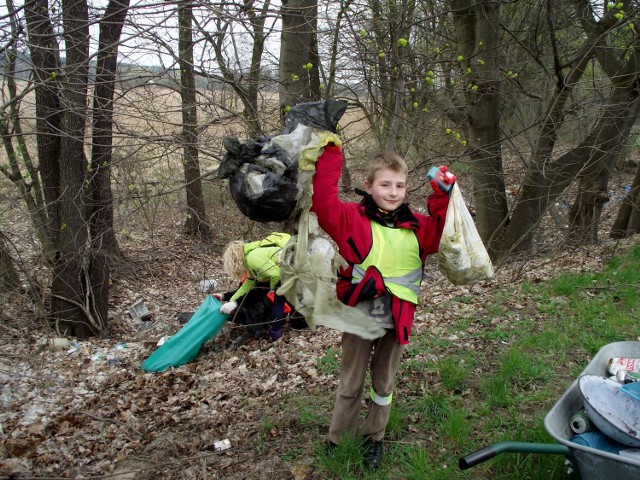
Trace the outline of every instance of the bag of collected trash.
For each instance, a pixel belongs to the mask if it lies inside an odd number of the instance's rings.
[[[488,279],[493,278],[493,267],[490,258],[478,233],[472,218],[465,204],[457,183],[453,185],[447,213],[438,253],[439,268],[454,285],[460,285],[469,284]]]
[[[218,178],[229,178],[229,187],[233,198],[241,213],[252,220],[263,222],[287,220],[293,214],[303,190],[298,181],[298,159],[303,148],[312,140],[313,130],[317,129],[335,132],[339,121],[347,106],[347,102],[331,99],[323,101],[303,103],[295,106],[287,113],[283,135],[253,139],[244,144],[234,137],[226,137],[224,141],[225,155],[218,170]]]
[[[347,101],[326,100],[322,105],[323,119],[317,113],[321,110],[319,105],[302,104],[293,108],[286,117],[292,117],[287,128],[293,128],[292,134],[280,136],[288,139],[303,138],[302,147],[298,154],[298,183],[304,193],[300,198],[297,206],[300,213],[297,222],[297,235],[293,236],[283,250],[280,260],[280,271],[281,285],[276,292],[280,295],[284,295],[289,303],[304,316],[309,329],[313,330],[320,325],[357,335],[364,339],[373,340],[384,335],[386,331],[378,322],[354,308],[346,305],[337,299],[335,290],[336,270],[345,263],[335,252],[330,242],[322,237],[316,214],[310,211],[316,162],[326,145],[330,143],[341,147],[341,139],[336,133],[337,121],[347,108]],[[303,113],[311,109],[316,111],[315,119],[320,118],[321,124],[315,127],[305,126],[302,122],[314,123]]]
[[[348,105],[348,101],[342,100],[329,99],[322,101],[301,103],[296,105],[290,109],[285,118],[285,127],[283,133],[288,134],[292,133],[299,125],[303,125],[336,133],[337,131],[338,122],[346,110]]]
[[[281,285],[276,292],[280,295],[284,295],[297,311],[304,315],[308,326],[312,330],[320,325],[357,335],[364,339],[373,340],[384,335],[387,331],[375,319],[357,309],[346,305],[337,299],[335,289],[335,273],[337,269],[336,261],[340,262],[330,242],[323,238],[317,236],[319,228],[315,213],[303,210],[298,223],[298,235],[292,238],[283,251],[281,258]]]
[[[160,372],[170,367],[175,367],[186,364],[197,355],[203,343],[212,338],[219,332],[227,316],[219,312],[222,303],[209,294],[184,327],[168,339],[143,362],[142,369],[147,372]]]

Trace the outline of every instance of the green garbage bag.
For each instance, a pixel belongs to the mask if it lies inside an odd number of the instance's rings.
[[[171,367],[181,366],[192,360],[198,353],[203,343],[212,338],[218,333],[228,315],[220,313],[221,302],[209,294],[185,326],[154,351],[142,364],[142,369],[147,372],[159,372]]]

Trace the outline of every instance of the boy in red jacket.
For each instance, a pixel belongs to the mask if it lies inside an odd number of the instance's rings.
[[[445,220],[449,199],[448,191],[457,178],[441,166],[435,179],[430,182],[434,191],[427,200],[428,216],[412,212],[406,202],[408,168],[404,160],[396,154],[384,152],[372,158],[364,186],[366,191],[361,203],[345,203],[338,199],[338,186],[343,160],[341,148],[330,143],[318,158],[313,184],[312,210],[316,213],[321,227],[337,244],[339,252],[349,265],[338,272],[337,295],[342,302],[366,312],[386,329],[385,335],[372,341],[343,332],[341,372],[329,432],[329,446],[334,448],[345,434],[361,434],[365,440],[365,467],[379,468],[383,452],[382,441],[390,413],[394,380],[405,343],[409,343],[415,310],[418,302],[424,263],[427,255],[437,252]],[[368,367],[371,373],[371,400],[365,420],[358,426],[358,420],[365,377]]]

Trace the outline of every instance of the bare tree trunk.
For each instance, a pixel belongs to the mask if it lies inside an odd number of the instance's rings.
[[[29,48],[31,59],[34,65],[35,85],[37,146],[40,176],[42,181],[42,187],[47,210],[49,236],[53,244],[57,246],[61,224],[59,205],[60,187],[60,175],[59,158],[60,160],[62,110],[59,97],[60,87],[58,76],[61,68],[59,49],[52,25],[48,15],[49,10],[47,0],[30,0],[25,5],[25,16],[28,28]]]
[[[62,91],[63,123],[64,132],[60,147],[60,182],[61,188],[60,203],[61,225],[59,247],[60,257],[54,267],[52,286],[51,315],[61,333],[83,338],[101,331],[102,327],[89,313],[92,302],[87,265],[89,256],[87,222],[88,203],[84,185],[87,168],[87,163],[84,153],[84,139],[87,110],[86,102],[89,48],[88,8],[85,0],[62,0],[64,36],[66,48],[66,64],[61,81],[64,87]]]
[[[628,237],[636,233],[640,233],[640,165],[638,165],[634,179],[631,188],[620,207],[610,234],[611,238],[617,239]]]
[[[471,68],[474,88],[467,91],[467,102],[469,129],[469,154],[473,179],[474,204],[476,209],[479,233],[483,241],[489,242],[489,249],[492,253],[496,239],[491,237],[500,229],[508,215],[501,150],[500,117],[500,83],[497,78],[500,66],[499,32],[500,10],[500,2],[488,1],[454,0],[452,4],[455,28],[458,38],[458,48],[462,56],[462,68]],[[481,56],[484,64],[471,66],[469,60],[477,55]]]
[[[335,81],[337,65],[338,49],[339,38],[343,20],[352,0],[342,0],[340,3],[340,9],[337,14],[335,28],[332,39],[331,45],[328,76],[326,74],[326,83],[325,98],[331,98],[335,97]]]
[[[251,64],[249,70],[249,75],[244,108],[244,115],[250,127],[250,135],[256,137],[264,135],[259,118],[258,109],[258,96],[260,88],[261,78],[261,65],[265,41],[264,24],[270,4],[269,0],[263,4],[261,15],[256,15],[254,9],[249,9],[248,13],[253,29],[253,42]]]
[[[599,221],[603,206],[608,200],[608,184],[610,175],[618,160],[623,147],[640,112],[640,100],[634,86],[632,89],[619,89],[613,96],[606,110],[616,115],[615,120],[608,119],[607,125],[603,127],[593,147],[591,157],[578,177],[579,189],[577,198],[569,213],[570,224],[568,238],[572,243],[593,242],[597,241],[597,236]]]
[[[573,204],[569,213],[569,230],[567,234],[567,240],[573,244],[579,244],[591,242],[594,243],[598,241],[598,228],[600,216],[604,205],[609,199],[607,192],[607,188],[609,173],[605,168],[601,168],[599,172],[583,179],[578,182],[579,192],[575,203]]]
[[[555,201],[575,178],[587,179],[593,177],[583,188],[585,195],[581,201],[585,206],[576,206],[573,215],[577,230],[580,221],[581,209],[584,214],[584,224],[594,225],[593,215],[599,214],[601,208],[595,204],[603,201],[603,193],[606,189],[602,182],[608,181],[607,165],[616,160],[618,151],[629,132],[629,122],[633,123],[637,114],[638,106],[636,101],[626,106],[625,111],[621,111],[620,101],[611,101],[601,114],[597,123],[587,137],[576,147],[563,155],[555,161],[547,163],[543,168],[539,167],[540,176],[538,186],[532,181],[531,188],[524,193],[518,204],[525,201],[531,212],[545,212],[549,205]],[[513,214],[520,222],[512,226],[518,228],[525,235],[529,234],[528,230],[533,229],[542,217],[535,217],[533,222],[523,222]],[[585,191],[591,191],[590,198]],[[593,182],[597,183],[598,187],[593,187]],[[626,94],[636,95],[630,91]],[[589,235],[590,229],[584,231]]]
[[[129,5],[129,0],[110,0],[100,24],[100,32],[93,105],[93,130],[92,155],[90,169],[90,186],[91,196],[89,230],[91,241],[91,258],[89,272],[90,283],[95,300],[93,308],[95,316],[101,320],[101,324],[106,325],[108,320],[108,305],[111,258],[122,259],[123,257],[118,245],[113,228],[113,197],[110,183],[112,158],[113,101],[117,64],[118,44]]]
[[[18,272],[15,266],[13,258],[8,251],[4,234],[0,231],[0,291],[7,292],[15,290],[20,286],[20,282]]]
[[[9,112],[4,112],[0,121],[0,133],[9,164],[9,168],[0,165],[0,170],[14,183],[27,207],[32,224],[42,248],[45,257],[49,262],[53,262],[54,256],[54,247],[50,234],[45,202],[43,197],[39,174],[32,161],[26,140],[22,130],[22,121],[20,116],[17,86],[16,81],[16,60],[18,56],[18,50],[17,46],[21,28],[17,28],[20,22],[16,16],[12,0],[6,0],[7,7],[10,19],[12,38],[7,47],[6,62],[4,69],[4,74],[10,99],[9,106]],[[23,175],[19,159],[21,159],[29,177]],[[14,147],[14,138],[18,146]]]
[[[179,50],[179,61],[180,69],[183,130],[182,134],[183,148],[183,165],[186,185],[187,213],[184,230],[187,235],[209,237],[210,229],[207,219],[202,189],[202,185],[198,154],[197,107],[194,67],[193,63],[192,10],[191,0],[187,0],[178,4]]]
[[[622,153],[625,144],[640,112],[640,96],[638,92],[638,79],[640,44],[635,39],[633,53],[623,56],[616,49],[600,48],[596,51],[599,64],[611,80],[614,89],[604,109],[604,118],[600,117],[597,127],[603,123],[597,133],[589,160],[579,177],[579,190],[577,199],[570,212],[570,224],[568,239],[572,242],[596,241],[599,221],[603,205],[608,199],[608,183],[611,173]],[[585,0],[580,0],[577,4],[577,12],[582,14],[580,18],[586,34],[591,38],[602,38],[602,27],[596,19],[590,3]],[[616,28],[616,19],[611,15],[603,19],[608,28]]]
[[[608,46],[601,47],[606,39],[607,29],[615,29],[615,20],[612,16],[607,23],[595,22],[589,3],[583,0],[576,2],[576,11],[587,36],[576,56],[578,60],[568,76],[563,76],[555,35],[552,35],[552,45],[555,57],[555,71],[557,90],[549,105],[548,112],[541,130],[531,163],[521,187],[517,203],[501,244],[501,256],[510,251],[524,251],[530,247],[538,224],[549,207],[577,176],[589,161],[592,165],[589,170],[598,172],[595,167],[605,154],[613,153],[613,158],[617,157],[618,148],[615,144],[616,140],[622,142],[626,137],[620,136],[619,128],[626,132],[628,118],[618,118],[619,113],[626,117],[633,97],[633,79],[636,69],[635,60],[630,59],[628,65],[621,64],[615,51]],[[550,161],[559,129],[563,122],[565,104],[594,55],[616,87],[607,108],[600,114],[598,122],[584,141],[555,161]],[[606,192],[606,187],[589,187],[593,194],[590,201],[586,195],[582,200],[592,205],[585,206],[584,215],[589,211],[589,216],[599,215],[602,208],[597,206],[603,199],[602,192]],[[573,215],[576,220],[581,216],[576,210]],[[616,102],[622,111],[616,111]],[[615,142],[608,142],[609,138],[613,138]],[[549,18],[553,17],[550,9]],[[587,221],[593,225],[593,220]]]
[[[571,175],[564,175],[556,174],[554,166],[550,160],[555,146],[559,128],[563,125],[564,112],[566,103],[578,81],[582,76],[593,55],[587,54],[594,47],[590,43],[582,48],[582,54],[579,61],[566,78],[561,77],[561,72],[556,72],[558,85],[555,95],[551,98],[545,119],[540,131],[531,162],[521,186],[517,201],[510,221],[504,233],[500,248],[500,256],[509,251],[514,252],[527,250],[531,247],[536,229],[536,225],[540,222],[550,203],[543,198],[551,192],[551,181],[558,181],[560,190],[559,195],[569,184],[572,180]]]
[[[320,86],[320,67],[321,59],[319,58],[318,45],[318,6],[316,1],[311,9],[309,22],[312,30],[312,36],[310,44],[309,61],[311,67],[308,71],[309,92],[311,99],[318,100],[322,98],[322,94]]]
[[[317,5],[317,0],[285,0],[282,4],[282,29],[280,55],[279,92],[281,119],[286,113],[287,107],[291,107],[299,103],[319,99],[313,97],[311,75],[318,72],[311,62],[312,52],[318,49],[311,44],[316,37],[315,32]],[[312,68],[307,68],[310,63]]]

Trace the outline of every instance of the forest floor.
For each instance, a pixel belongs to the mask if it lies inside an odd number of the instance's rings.
[[[222,272],[221,252],[230,235],[221,232],[208,244],[179,235],[179,212],[173,212],[175,223],[151,230],[133,225],[120,240],[127,260],[113,269],[110,304],[111,320],[109,331],[100,337],[86,340],[71,339],[56,348],[50,344],[58,335],[46,327],[41,314],[28,297],[19,295],[4,298],[0,324],[0,387],[2,394],[0,425],[0,473],[19,478],[163,478],[206,479],[292,478],[297,480],[322,478],[316,464],[318,443],[325,439],[332,402],[338,379],[337,365],[340,348],[340,332],[321,327],[315,330],[292,331],[288,326],[278,343],[262,339],[234,349],[231,344],[243,329],[227,322],[215,338],[204,344],[197,357],[188,364],[159,373],[145,373],[141,368],[142,361],[155,350],[158,339],[181,329],[177,314],[196,310],[207,294],[198,287],[201,280],[216,279],[218,292],[232,287]],[[614,242],[605,232],[618,207],[614,198],[604,211],[600,243],[576,248],[553,246],[538,254],[499,266],[493,280],[468,287],[454,287],[438,272],[434,259],[427,264],[422,301],[415,327],[415,335],[438,335],[459,312],[437,308],[456,296],[473,297],[473,305],[480,308],[498,288],[515,288],[523,282],[542,282],[562,272],[587,272],[603,268],[615,253],[622,251],[636,239]],[[268,224],[255,229],[232,219],[217,222],[248,239],[268,231]],[[129,308],[140,298],[144,299],[153,318],[142,327],[129,316]],[[299,412],[305,400],[316,415],[303,419]],[[227,439],[231,448],[216,452],[216,442]],[[447,353],[443,350],[429,353],[434,357]]]

